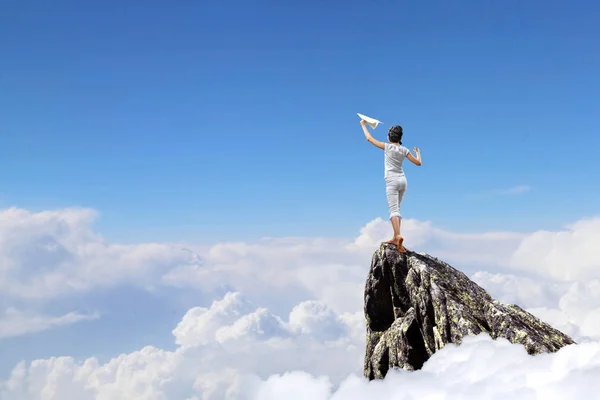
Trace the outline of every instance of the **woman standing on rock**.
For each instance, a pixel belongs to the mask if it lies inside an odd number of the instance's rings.
[[[422,166],[420,151],[416,146],[413,150],[416,154],[415,158],[407,148],[403,146],[401,141],[403,133],[402,126],[391,126],[388,132],[388,143],[381,142],[373,138],[366,125],[368,121],[362,120],[360,122],[367,140],[374,145],[384,151],[384,176],[386,184],[386,191],[389,208],[390,218],[395,236],[385,244],[395,244],[400,252],[406,251],[403,245],[403,238],[400,234],[400,225],[401,219],[400,210],[400,206],[407,187],[407,181],[402,166],[403,161],[406,157],[417,166]]]

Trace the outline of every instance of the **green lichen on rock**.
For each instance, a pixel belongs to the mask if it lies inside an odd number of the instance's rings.
[[[437,258],[409,251],[400,254],[394,246],[382,245],[373,255],[370,271],[366,280],[364,309],[367,329],[364,374],[369,379],[382,379],[391,368],[402,368],[408,370],[418,370],[437,351],[449,343],[460,345],[465,335],[475,335],[484,332],[494,338],[503,337],[513,343],[523,345],[530,355],[556,351],[562,347],[575,343],[571,338],[514,304],[504,304],[492,298],[484,289],[468,278],[465,274]]]

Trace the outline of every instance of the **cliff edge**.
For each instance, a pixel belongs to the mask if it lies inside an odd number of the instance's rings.
[[[575,343],[571,338],[514,304],[504,304],[492,298],[484,289],[468,278],[465,274],[436,258],[409,250],[405,253],[399,253],[395,246],[382,244],[373,256],[364,291],[364,307],[367,329],[364,375],[371,380],[384,378],[390,368],[402,368],[408,370],[417,370],[438,350],[448,343],[460,344],[463,336],[486,332],[493,338],[503,337],[516,344],[522,344],[530,355],[546,352],[554,352],[564,346]]]

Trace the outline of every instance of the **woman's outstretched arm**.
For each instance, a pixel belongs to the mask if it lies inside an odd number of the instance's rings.
[[[414,150],[417,156],[416,159],[408,150],[407,158],[416,165],[419,166],[423,165],[422,164],[420,152],[419,148],[416,147],[412,150]]]
[[[371,143],[377,147],[381,149],[385,149],[385,144],[373,138],[366,125],[368,123],[364,120],[361,120],[360,123],[363,129],[366,139]]]

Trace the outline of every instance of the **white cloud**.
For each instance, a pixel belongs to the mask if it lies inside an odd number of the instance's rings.
[[[294,307],[290,314],[290,325],[294,331],[311,335],[320,340],[334,340],[346,335],[346,327],[343,320],[335,314],[333,310],[329,309],[325,303],[317,301],[305,301]]]
[[[389,221],[378,218],[367,224],[355,238],[344,239],[322,238],[265,238],[253,243],[220,243],[209,247],[193,244],[144,243],[133,245],[109,243],[91,229],[91,224],[97,213],[83,209],[70,209],[35,213],[12,208],[0,212],[0,294],[17,298],[51,298],[94,289],[126,284],[150,289],[166,285],[184,288],[195,288],[206,292],[238,290],[259,303],[270,304],[283,301],[282,306],[290,307],[304,300],[315,299],[323,301],[338,312],[352,312],[361,306],[362,299],[354,294],[362,288],[373,251],[384,240],[389,239],[391,228]],[[593,245],[600,237],[600,218],[578,221],[565,231],[524,233],[512,232],[457,233],[436,228],[428,221],[402,220],[402,230],[408,248],[428,252],[458,268],[528,271],[555,279],[570,280],[588,279],[598,276],[599,247]]]
[[[226,341],[244,339],[251,337],[257,340],[275,337],[286,337],[288,332],[282,320],[276,316],[270,313],[268,309],[264,308],[259,308],[254,312],[244,316],[230,326],[220,328],[216,333],[216,338],[218,342],[222,343]]]
[[[4,300],[51,299],[57,296],[120,285],[133,285],[148,288],[168,286],[211,293],[231,291],[211,304],[189,310],[172,332],[178,349],[171,351],[150,347],[118,356],[104,365],[92,358],[81,363],[67,356],[18,364],[11,376],[0,385],[0,399],[174,399],[243,398],[244,393],[267,399],[279,392],[282,397],[337,399],[354,398],[351,389],[363,397],[469,399],[487,390],[488,398],[528,397],[578,394],[595,388],[585,383],[586,374],[597,373],[600,302],[598,293],[597,272],[599,254],[593,244],[600,234],[600,219],[582,220],[559,232],[496,232],[463,234],[441,230],[428,221],[402,220],[402,231],[408,247],[434,255],[456,267],[486,270],[472,276],[500,300],[518,303],[565,332],[589,341],[546,357],[525,357],[519,347],[480,339],[456,349],[450,347],[437,354],[423,371],[411,374],[398,372],[384,382],[369,383],[348,375],[361,373],[365,338],[364,318],[362,312],[364,283],[374,249],[392,233],[389,221],[378,218],[365,226],[356,238],[267,238],[251,243],[222,243],[208,247],[192,244],[151,244],[125,245],[109,243],[91,229],[94,211],[75,209],[36,213],[11,208],[0,212],[0,293]],[[495,373],[487,375],[484,366]]]
[[[189,311],[173,331],[178,347],[175,351],[167,351],[151,347],[146,347],[133,353],[121,355],[102,365],[93,357],[80,363],[69,357],[64,357],[33,361],[29,366],[23,363],[17,366],[8,380],[0,383],[0,398],[13,400],[38,398],[42,393],[45,398],[60,398],[77,393],[80,399],[184,399],[192,396],[221,399],[227,391],[235,391],[236,382],[245,384],[251,374],[265,378],[276,372],[289,369],[304,369],[327,375],[339,380],[356,369],[361,363],[362,351],[354,336],[341,333],[354,331],[358,327],[348,325],[362,322],[354,315],[339,316],[321,304],[312,303],[302,304],[290,314],[288,323],[265,309],[252,306],[240,293],[229,293],[223,299],[213,302],[210,308],[196,308]],[[316,326],[315,319],[322,322],[323,326]]]
[[[513,274],[493,273],[485,271],[479,271],[470,276],[470,279],[486,289],[491,296],[502,302],[518,304],[524,307],[535,307],[558,306],[559,300],[570,287],[570,283],[560,282],[555,282],[549,279],[532,278],[523,276],[518,276]]]
[[[582,337],[600,337],[600,279],[594,279],[586,282],[577,282],[572,284],[567,293],[560,298],[558,310],[562,312],[563,319],[575,325],[579,326]]]
[[[519,185],[506,189],[502,189],[498,190],[498,193],[504,195],[517,195],[525,193],[531,190],[531,187],[527,185]]]
[[[249,303],[242,297],[240,293],[229,293],[221,300],[214,301],[210,308],[197,307],[189,310],[184,316],[181,322],[173,331],[177,344],[184,346],[190,346],[204,344],[208,343],[214,340],[217,330],[222,326],[231,324],[247,313],[251,312],[252,309]]]
[[[392,231],[390,222],[381,218],[377,218],[368,223],[360,230],[360,234],[348,248],[354,250],[358,250],[367,249],[372,251],[375,248],[379,247],[380,243],[390,239],[392,235]],[[410,246],[419,246],[427,242],[436,233],[430,221],[423,222],[412,219],[403,219],[401,222],[401,233],[405,238],[407,247],[411,242]]]
[[[311,391],[319,390],[317,399],[333,399],[337,400],[373,398],[384,399],[442,399],[446,400],[471,399],[504,399],[508,398],[531,399],[576,399],[593,398],[600,386],[598,379],[588,379],[600,372],[600,342],[565,348],[554,354],[546,354],[534,357],[528,356],[522,346],[511,345],[508,341],[501,339],[494,341],[483,335],[468,338],[460,347],[450,345],[435,354],[424,366],[422,370],[414,372],[393,371],[382,381],[368,383],[360,376],[351,376],[341,384],[336,393],[320,392],[326,388],[326,382],[292,374],[274,377],[263,383],[255,390],[253,398],[264,400],[283,398],[289,393],[293,393],[300,398]],[[273,396],[272,388],[279,388],[278,397]]]
[[[266,238],[253,243],[221,243],[210,248],[202,254],[203,266],[188,265],[168,271],[161,277],[164,284],[182,288],[191,287],[206,291],[216,287],[228,287],[240,291],[260,304],[275,304],[284,302],[286,309],[305,300],[314,299],[321,300],[338,313],[352,312],[362,308],[362,292],[373,252],[382,241],[389,239],[391,228],[389,221],[377,218],[362,229],[358,237],[350,239],[302,238]],[[452,264],[458,268],[469,267],[506,268],[510,258],[511,250],[515,251],[526,234],[507,232],[490,232],[479,234],[453,233],[433,227],[431,222],[422,222],[408,219],[402,222],[402,231],[406,238],[406,247],[428,252]]]
[[[0,339],[24,335],[27,334],[41,332],[53,328],[72,324],[77,322],[93,320],[99,318],[99,314],[82,314],[73,312],[60,316],[54,316],[42,315],[29,312],[25,312],[12,308],[5,309],[4,315],[0,314]]]
[[[86,209],[67,209],[34,213],[21,209],[11,208],[0,211],[0,292],[4,296],[35,299],[55,297],[81,291],[86,291],[98,286],[112,286],[125,283],[147,287],[152,287],[158,280],[157,275],[164,270],[183,264],[189,259],[190,255],[177,247],[163,244],[150,243],[134,245],[109,244],[100,236],[92,231],[91,224],[96,215],[94,211]]]
[[[505,196],[516,196],[524,194],[532,190],[531,186],[521,184],[523,185],[516,185],[511,187],[505,188],[499,188],[478,193],[473,193],[465,195],[465,199],[474,200],[480,200],[492,197]]]
[[[369,382],[361,375],[363,346],[344,337],[332,342],[325,342],[305,331],[297,332],[293,327],[299,308],[322,319],[334,332],[341,318],[322,307],[311,304],[301,306],[290,315],[290,323],[279,322],[278,332],[289,329],[289,333],[296,336],[291,340],[277,335],[238,335],[232,340],[221,340],[218,333],[223,328],[236,326],[237,322],[256,312],[239,294],[230,294],[191,319],[187,314],[178,327],[187,324],[196,328],[173,330],[178,341],[185,344],[171,352],[148,346],[133,353],[121,355],[102,365],[93,357],[80,363],[69,357],[36,360],[30,364],[20,363],[6,381],[0,382],[0,399],[22,400],[64,398],[116,400],[135,399],[259,399],[360,399],[364,398],[399,399],[431,398],[436,399],[487,399],[518,398],[531,399],[588,398],[600,388],[600,380],[588,378],[600,373],[600,340],[566,347],[555,353],[529,356],[523,346],[511,344],[505,339],[492,340],[486,335],[466,338],[461,346],[449,345],[434,355],[419,372],[391,371],[385,380]],[[249,312],[242,316],[241,308]]]
[[[283,294],[296,293],[293,304],[315,296],[335,303],[340,291],[347,294],[333,306],[337,309],[345,307],[348,293],[352,293],[361,285],[374,248],[389,236],[391,229],[388,221],[377,219],[366,225],[356,239],[306,238],[266,238],[254,243],[221,243],[207,248],[193,244],[175,244],[145,243],[130,245],[110,243],[93,231],[91,225],[96,215],[95,211],[84,209],[69,209],[35,213],[20,209],[13,208],[0,211],[0,288],[2,295],[18,298],[51,298],[94,289],[124,284],[152,288],[162,285],[199,288],[210,292],[218,287],[239,289],[250,295],[265,284],[271,289],[265,297],[279,297]],[[497,256],[506,255],[511,245],[516,247],[522,235],[509,233],[474,235],[455,234],[433,228],[430,222],[405,220],[402,227],[407,246],[436,250],[451,262],[462,257],[465,263],[496,262]]]
[[[600,240],[600,217],[589,219],[581,220],[566,227],[566,229],[558,232],[538,231],[524,237],[516,250],[512,255],[509,264],[512,268],[529,271],[548,276],[556,280],[569,281],[592,279],[600,277],[600,248],[597,244]]]
[[[271,314],[264,308],[255,309],[239,292],[226,294],[223,299],[214,301],[210,308],[197,307],[188,311],[173,332],[176,343],[184,347],[190,347],[208,344],[212,342],[222,343],[231,340],[251,337],[258,339],[272,337],[280,335],[285,337],[287,331],[283,322],[277,317]]]

